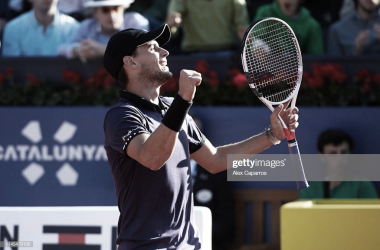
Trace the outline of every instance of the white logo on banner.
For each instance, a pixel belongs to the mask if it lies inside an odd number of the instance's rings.
[[[0,161],[27,161],[31,162],[21,173],[23,177],[27,180],[30,185],[34,185],[42,178],[45,173],[44,167],[36,162],[56,161],[64,163],[56,173],[56,176],[61,185],[66,186],[72,186],[76,185],[79,176],[78,172],[66,161],[107,161],[107,157],[103,145],[64,145],[74,137],[77,130],[77,126],[67,121],[63,122],[54,134],[53,139],[59,144],[55,145],[35,145],[43,140],[43,136],[39,120],[32,120],[22,129],[21,134],[30,141],[34,145],[8,145],[4,147],[0,145]]]

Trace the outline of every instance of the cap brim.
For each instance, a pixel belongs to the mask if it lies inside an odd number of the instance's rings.
[[[140,46],[150,41],[155,40],[156,40],[160,47],[161,47],[167,43],[170,39],[171,38],[171,34],[169,26],[166,24],[165,24],[161,26],[144,34],[139,36],[138,41],[139,46]]]

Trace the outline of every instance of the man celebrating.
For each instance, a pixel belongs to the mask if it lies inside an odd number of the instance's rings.
[[[284,140],[285,136],[277,115],[281,115],[291,130],[298,126],[297,108],[293,110],[294,118],[290,119],[290,110],[283,110],[282,104],[273,112],[270,119],[274,136],[270,133],[262,133],[244,141],[229,145],[215,148],[204,136],[187,113],[192,103],[197,87],[201,82],[201,74],[191,70],[181,70],[178,94],[173,98],[159,96],[160,87],[173,77],[167,65],[168,52],[161,47],[170,39],[170,30],[166,24],[152,31],[129,29],[116,33],[109,41],[105,52],[103,64],[106,69],[126,89],[120,93],[119,102],[107,112],[104,123],[105,147],[114,180],[120,213],[117,244],[121,250],[128,249],[200,249],[201,245],[192,210],[193,206],[190,157],[211,173],[216,173],[227,169],[227,154],[256,154],[271,146],[273,141]]]

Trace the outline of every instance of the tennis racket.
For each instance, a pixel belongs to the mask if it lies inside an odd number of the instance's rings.
[[[258,98],[272,111],[274,110],[273,105],[284,104],[291,100],[291,110],[295,107],[296,100],[302,78],[303,67],[301,53],[298,43],[293,31],[287,23],[277,18],[266,18],[257,21],[248,28],[243,39],[241,57],[244,71],[251,89]],[[283,120],[279,117],[286,136],[291,157],[297,178],[297,189],[306,188],[309,186],[306,179],[294,131],[289,130]]]

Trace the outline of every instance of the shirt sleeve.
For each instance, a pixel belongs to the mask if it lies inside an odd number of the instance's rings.
[[[256,21],[265,17],[268,17],[269,14],[267,10],[266,12],[267,8],[267,6],[265,5],[260,7],[257,10],[253,21]]]
[[[11,23],[11,24],[6,25],[3,36],[2,56],[21,56],[22,51],[21,50],[20,44],[19,42],[20,34]]]
[[[249,23],[249,19],[248,12],[246,5],[246,1],[244,0],[234,0],[234,14],[234,25],[237,32],[239,27],[248,27]]]
[[[75,57],[74,52],[74,48],[78,46],[79,46],[80,42],[85,39],[88,35],[89,30],[87,25],[86,24],[82,22],[79,27],[74,30],[67,41],[67,42],[59,46],[58,53],[58,55],[63,56],[67,57],[66,58],[70,59]]]
[[[185,15],[186,11],[186,8],[184,0],[170,0],[169,6],[168,7],[168,11],[167,13],[169,14],[173,12],[177,12],[182,14],[180,15]]]
[[[145,133],[150,134],[150,133],[147,127],[146,121],[141,112],[139,112],[136,108],[129,106],[131,107],[123,107],[111,109],[107,114],[104,123],[105,142],[106,146],[109,146],[121,153],[127,156],[126,150],[131,140],[136,136],[140,134]]]
[[[188,133],[189,147],[190,154],[194,153],[202,147],[206,139],[198,127],[195,123],[191,116],[188,115],[187,118]]]
[[[305,54],[319,55],[324,54],[323,36],[321,27],[320,26],[317,22],[313,20],[312,24],[310,27],[310,33],[308,37]]]
[[[367,181],[364,181],[360,183],[359,193],[358,196],[359,196],[358,198],[376,199],[378,198],[378,196],[377,192],[374,186],[371,182]]]
[[[149,21],[145,17],[138,13],[134,12],[128,12],[124,14],[124,24],[125,28],[129,28],[149,30]]]
[[[336,26],[334,25],[330,27],[330,28],[328,36],[327,49],[327,54],[330,55],[342,55],[344,54],[339,44],[339,39]]]

